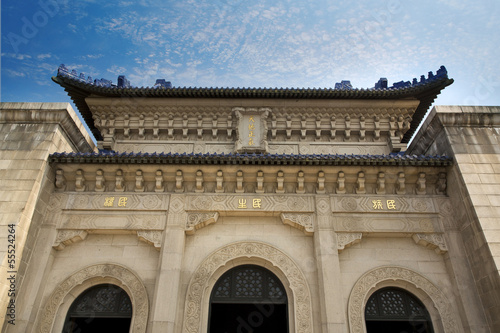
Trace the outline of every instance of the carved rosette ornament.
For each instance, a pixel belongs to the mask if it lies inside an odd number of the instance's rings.
[[[434,233],[432,234],[414,234],[412,237],[416,244],[421,245],[434,250],[437,254],[442,254],[448,251],[445,241],[442,235]]]
[[[313,214],[307,214],[287,213],[281,213],[281,219],[284,224],[289,225],[293,227],[303,231],[307,235],[311,235],[314,233],[313,220]]]
[[[430,281],[426,278],[418,273],[403,267],[391,266],[386,266],[373,269],[364,274],[356,283],[353,288],[349,297],[348,306],[348,316],[350,331],[352,333],[366,333],[365,326],[364,311],[366,303],[372,291],[376,289],[378,284],[385,281],[389,281],[395,285],[399,283],[410,284],[417,289],[421,290],[427,295],[439,314],[445,333],[454,333],[463,332],[461,328],[457,325],[457,319],[455,315],[451,304],[444,294]]]
[[[210,281],[214,274],[219,268],[224,266],[230,261],[239,258],[259,258],[269,262],[275,267],[281,271],[288,281],[283,281],[284,286],[288,284],[293,294],[294,307],[295,331],[301,333],[313,333],[311,296],[308,285],[305,278],[297,264],[287,255],[273,246],[264,243],[256,242],[241,242],[239,243],[231,244],[217,250],[206,258],[193,274],[188,287],[185,309],[185,316],[183,326],[183,333],[196,333],[200,332],[201,326],[201,313],[204,300],[204,292],[209,286]]]
[[[209,213],[189,213],[187,219],[185,230],[187,235],[194,235],[195,231],[208,225],[217,222],[219,216],[219,212],[211,212]]]
[[[41,333],[47,333],[52,332],[56,315],[65,316],[65,314],[57,314],[58,310],[67,295],[76,287],[84,283],[89,282],[89,287],[92,285],[91,280],[95,278],[112,278],[121,282],[120,287],[126,291],[130,298],[132,304],[133,312],[130,331],[132,333],[145,333],[148,319],[149,306],[147,292],[143,282],[133,273],[125,267],[113,264],[99,264],[87,267],[70,276],[56,287],[43,307],[37,327],[36,332]]]
[[[338,251],[339,253],[346,248],[353,245],[361,242],[362,237],[362,233],[337,233],[337,245]]]
[[[59,230],[55,241],[53,245],[53,248],[57,250],[63,250],[66,246],[77,242],[82,241],[86,238],[88,234],[86,230]]]

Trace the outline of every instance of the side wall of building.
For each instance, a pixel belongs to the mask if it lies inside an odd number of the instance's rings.
[[[500,107],[435,106],[408,151],[412,154],[446,154],[454,158],[455,164],[448,174],[449,195],[455,209],[454,219],[456,224],[449,233],[458,233],[462,239],[466,257],[473,274],[473,283],[480,298],[487,322],[492,332],[500,332],[500,277],[499,273],[500,263]]]
[[[90,152],[93,148],[93,143],[72,108],[66,103],[1,103],[0,108],[0,226],[0,243],[5,245],[0,248],[0,309],[6,309],[10,300],[9,293],[17,294],[24,278],[38,235],[38,228],[34,224],[40,223],[53,188],[53,179],[49,182],[51,186],[44,186],[54,176],[49,171],[48,154],[59,151]],[[2,310],[0,314],[0,327],[4,322],[6,313]],[[11,287],[15,285],[15,292]],[[7,227],[13,224],[13,228]]]

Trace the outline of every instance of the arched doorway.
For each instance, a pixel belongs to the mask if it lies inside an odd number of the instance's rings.
[[[408,333],[434,333],[429,314],[424,305],[414,296],[410,293],[402,289],[391,287],[377,290],[369,299],[365,308],[365,316],[367,333],[399,333],[403,332]]]
[[[232,332],[241,333],[261,333],[265,332],[282,333],[288,333],[288,308],[286,291],[280,280],[270,271],[262,267],[254,265],[242,265],[229,270],[219,278],[211,293],[209,315],[208,333]]]
[[[128,295],[124,290],[117,286],[112,284],[101,284],[88,289],[75,299],[68,312],[63,329],[63,333],[88,333],[121,332],[128,333],[130,330],[130,326],[132,315],[132,306],[131,301]]]

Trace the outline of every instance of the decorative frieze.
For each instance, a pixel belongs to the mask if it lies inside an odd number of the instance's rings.
[[[382,216],[372,215],[358,215],[348,214],[350,215],[332,217],[332,222],[336,231],[342,233],[347,232],[354,233],[358,232],[367,233],[387,233],[398,234],[408,236],[419,233],[423,234],[434,233],[442,233],[442,229],[439,217],[436,215],[421,217],[411,215],[399,216],[391,216],[387,214]]]
[[[437,195],[446,195],[446,175],[442,167],[430,169],[425,172],[418,172],[416,167],[406,172],[395,170],[390,167],[383,167],[383,170],[358,166],[323,166],[311,160],[311,167],[299,165],[283,169],[273,166],[249,165],[239,171],[230,165],[204,165],[203,169],[195,165],[179,165],[174,168],[167,163],[159,169],[154,165],[142,164],[140,169],[131,165],[120,164],[120,168],[105,167],[101,164],[82,164],[82,169],[75,170],[64,164],[59,164],[55,177],[55,191],[100,192],[112,192],[125,193],[130,191],[140,193],[236,193],[316,194],[354,194],[360,197],[411,195],[429,193]],[[189,160],[189,157],[179,156],[179,162]]]

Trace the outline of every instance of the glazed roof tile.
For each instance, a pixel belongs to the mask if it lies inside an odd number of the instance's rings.
[[[110,151],[101,151],[97,153],[54,153],[49,156],[49,163],[73,163],[94,164],[98,163],[113,164],[198,164],[205,165],[209,164],[220,165],[308,165],[353,166],[357,165],[374,166],[447,166],[452,165],[452,158],[445,156],[407,155],[402,154],[370,155],[312,154],[239,154],[233,153],[227,154],[209,153],[121,153]]]

